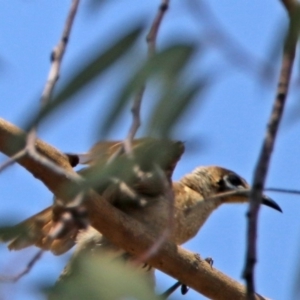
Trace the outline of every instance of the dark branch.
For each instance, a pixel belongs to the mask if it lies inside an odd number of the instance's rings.
[[[275,142],[280,122],[282,117],[287,96],[295,56],[297,41],[297,34],[295,34],[295,25],[292,17],[290,21],[289,31],[285,42],[280,73],[277,91],[273,107],[269,121],[265,137],[255,171],[252,187],[250,194],[250,205],[248,215],[247,244],[247,249],[245,267],[243,274],[247,284],[247,299],[251,300],[254,299],[255,288],[254,269],[257,259],[256,247],[257,233],[257,223],[259,208],[261,203],[262,195],[271,157]]]
[[[265,191],[269,191],[273,192],[284,193],[291,194],[300,195],[300,190],[287,189],[281,188],[274,188],[270,187],[272,188],[266,188]]]

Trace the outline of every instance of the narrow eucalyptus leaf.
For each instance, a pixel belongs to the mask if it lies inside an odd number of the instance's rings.
[[[110,47],[104,52],[98,53],[92,58],[82,67],[76,71],[75,71],[73,76],[69,80],[62,88],[50,103],[42,109],[40,113],[31,121],[28,127],[31,127],[39,122],[62,104],[70,100],[72,96],[73,96],[89,84],[96,78],[100,75],[114,63],[119,59],[126,54],[136,41],[144,28],[140,25],[132,30],[127,34],[117,41]]]
[[[141,79],[145,80],[151,76],[155,74],[159,73],[163,75],[165,74],[170,75],[173,77],[177,76],[179,72],[181,72],[191,57],[194,52],[194,46],[187,44],[180,44],[174,45],[169,47],[154,55],[148,60],[137,74],[135,80]]]
[[[203,90],[204,84],[197,83],[192,85],[187,88],[177,89],[167,92],[158,103],[156,107],[153,112],[150,123],[150,130],[154,131],[160,135],[160,136],[165,137],[169,135],[178,120],[187,109],[193,102],[196,98],[196,96],[199,92]]]
[[[64,277],[52,288],[48,289],[48,293],[49,299],[62,300],[68,299],[77,300],[87,299],[92,300],[97,300],[101,299],[106,300],[127,299],[152,300],[159,299],[154,293],[151,287],[151,272],[149,276],[145,271],[138,270],[138,268],[134,268],[120,258],[113,258],[104,252],[97,251],[90,253],[85,253],[78,256],[71,262],[70,273]]]
[[[100,132],[101,135],[106,135],[120,116],[126,105],[131,98],[136,92],[138,94],[150,77],[156,76],[160,76],[166,83],[175,79],[178,74],[186,65],[194,52],[194,46],[187,44],[177,44],[169,47],[160,52],[155,54],[144,63],[138,71],[134,74],[129,82],[118,95],[114,101],[114,105],[110,112],[106,113],[106,118],[102,124]]]

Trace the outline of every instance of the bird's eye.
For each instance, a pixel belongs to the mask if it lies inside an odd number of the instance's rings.
[[[245,183],[244,185],[243,179],[234,173],[229,173],[222,178],[219,183],[220,191],[224,192],[225,191],[234,190],[238,189],[245,188]]]
[[[228,176],[227,174],[225,181],[229,182],[232,185],[236,187],[241,186],[243,186],[243,183],[240,177],[234,174],[229,174]]]

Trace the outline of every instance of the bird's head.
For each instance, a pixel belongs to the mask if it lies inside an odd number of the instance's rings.
[[[215,166],[207,166],[205,167],[199,167],[194,170],[192,174],[200,181],[201,188],[204,186],[210,187],[206,190],[208,191],[202,190],[201,192],[206,197],[210,197],[219,194],[232,191],[241,192],[245,191],[246,192],[250,190],[250,185],[240,176],[234,172],[230,170],[221,167]],[[221,197],[221,203],[241,203],[249,201],[249,193],[236,193],[238,194]],[[281,212],[282,211],[279,205],[273,200],[267,196],[263,194],[262,200],[262,204],[263,204]],[[207,183],[203,185],[203,180]]]

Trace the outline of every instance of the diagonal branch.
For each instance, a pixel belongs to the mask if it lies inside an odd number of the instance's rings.
[[[124,149],[127,154],[130,154],[132,149],[132,142],[137,131],[140,126],[141,122],[140,117],[140,112],[142,100],[146,88],[146,84],[144,81],[139,88],[135,96],[131,110],[133,119],[132,123],[127,136],[124,142]],[[164,16],[169,6],[169,0],[162,0],[161,4],[159,8],[156,16],[154,19],[148,34],[147,35],[146,39],[148,46],[148,59],[154,55],[156,51],[156,42],[159,29]]]
[[[80,0],[73,0],[71,4],[70,8],[65,24],[61,38],[57,46],[53,50],[51,56],[51,65],[47,80],[42,93],[40,101],[42,107],[46,106],[50,102],[51,98],[55,85],[59,78],[61,65],[64,54],[67,46],[73,23],[77,10]],[[41,164],[45,164],[48,168],[52,168],[58,172],[61,172],[61,169],[51,162],[44,157],[41,157],[35,148],[36,132],[36,128],[32,128],[28,134],[26,143],[24,144],[24,148],[22,149],[12,157],[0,166],[0,172],[4,169],[12,164],[26,154],[31,156]]]
[[[0,276],[0,282],[12,282],[12,283],[16,282],[31,271],[31,270],[35,265],[41,258],[44,252],[44,250],[39,250],[30,260],[27,264],[24,270],[21,271],[21,272],[14,276],[10,277],[4,276]]]
[[[254,269],[257,258],[256,250],[257,230],[257,224],[258,214],[267,173],[279,126],[282,117],[287,96],[295,56],[298,34],[298,30],[296,22],[296,17],[290,11],[290,24],[284,47],[278,86],[274,103],[261,151],[254,174],[252,189],[250,193],[250,201],[248,217],[247,242],[247,247],[245,267],[243,276],[246,280],[247,286],[247,299],[254,299],[255,288],[254,277]]]
[[[59,78],[61,65],[62,61],[69,39],[71,31],[76,14],[80,0],[73,0],[70,9],[69,13],[67,17],[61,38],[57,46],[53,50],[51,54],[51,65],[46,84],[42,93],[41,100],[41,105],[44,106],[50,101],[55,85]]]
[[[231,299],[245,299],[246,296],[245,287],[209,265],[197,255],[169,242],[165,242],[156,254],[149,259],[148,263],[152,266],[166,273],[211,299],[218,299],[222,300]],[[89,215],[91,225],[99,231],[117,246],[121,248],[135,256],[145,253],[155,242],[157,238],[149,229],[112,206],[99,195],[92,191],[86,194],[85,202]],[[78,176],[72,169],[66,156],[51,146],[40,140],[36,140],[37,150],[59,166],[65,169],[65,174],[63,175],[54,172],[51,168],[47,170],[45,166],[27,156],[21,158],[18,162],[37,178],[41,180],[53,193],[63,201],[68,201],[70,197],[64,188],[66,185],[77,188],[77,182],[71,179]],[[25,142],[25,134],[18,128],[2,119],[0,119],[0,151],[7,155],[11,156],[21,150]],[[261,296],[255,294],[255,299],[266,299]]]
[[[40,101],[41,107],[45,107],[51,101],[51,97],[54,90],[56,84],[59,78],[62,60],[68,43],[72,28],[79,4],[80,0],[73,0],[71,4],[69,12],[67,17],[61,38],[57,45],[53,50],[51,54],[51,65],[46,83],[43,90]],[[35,146],[36,134],[36,129],[35,127],[30,130],[27,137],[26,150],[27,154],[31,156],[42,164],[44,164],[60,172],[58,168],[48,160],[40,155],[36,150]]]

